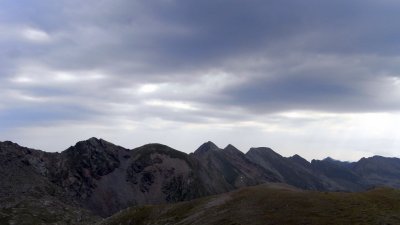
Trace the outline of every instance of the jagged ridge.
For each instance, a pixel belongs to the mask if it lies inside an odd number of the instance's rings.
[[[242,187],[256,185],[268,182],[280,182],[304,189],[330,191],[357,191],[383,185],[400,188],[400,160],[396,158],[375,157],[365,158],[353,163],[343,162],[330,159],[308,161],[297,155],[287,158],[280,155],[269,148],[252,148],[245,154],[230,144],[222,150],[212,142],[206,142],[193,153],[187,154],[161,144],[148,144],[135,149],[129,150],[100,139],[92,138],[81,142],[60,153],[50,153],[23,147],[11,142],[0,142],[0,196],[2,200],[1,207],[8,210],[30,196],[40,200],[51,198],[53,202],[61,202],[75,209],[83,208],[103,217],[108,216],[126,207],[138,205],[176,202],[229,191]],[[87,213],[82,220],[96,217]]]

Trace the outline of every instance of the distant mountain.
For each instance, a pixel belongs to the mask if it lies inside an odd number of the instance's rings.
[[[371,187],[382,186],[382,185],[396,188],[400,188],[400,159],[396,158],[389,158],[378,156],[367,158],[363,158],[357,162],[351,164],[351,168],[360,178],[367,187]]]
[[[323,160],[312,160],[311,163],[312,168],[315,172],[323,175],[328,178],[331,182],[336,183],[333,190],[340,191],[359,191],[364,190],[367,188],[364,184],[364,182],[359,175],[354,172],[350,166],[342,162],[334,160],[328,158]]]
[[[280,155],[269,148],[261,147],[263,148],[251,148],[246,154],[247,158],[261,166],[267,170],[271,171],[277,175],[280,178],[281,182],[289,184],[299,188],[313,190],[335,190],[336,188],[334,183],[329,179],[323,175],[313,170],[312,164],[307,161],[303,158],[298,155],[292,157],[286,158]]]
[[[226,192],[239,188],[267,183],[282,183],[303,189],[325,191],[360,191],[379,186],[400,187],[400,159],[376,156],[351,163],[330,159],[308,161],[298,155],[286,158],[268,148],[252,148],[245,154],[230,144],[222,149],[211,142],[204,143],[193,153],[187,154],[161,144],[150,144],[129,150],[100,139],[92,138],[77,143],[61,153],[50,153],[23,147],[8,141],[0,143],[0,224],[22,224],[20,218],[28,218],[32,221],[40,220],[40,224],[52,224],[50,219],[42,221],[39,219],[50,217],[68,224],[89,224],[101,217],[107,217],[127,207],[149,204],[173,203]]]
[[[233,146],[229,145],[223,149],[218,148],[213,142],[207,142],[202,145],[192,154],[197,161],[202,165],[202,179],[207,186],[211,193],[220,193],[242,187],[260,184],[269,181],[273,181],[278,182],[279,180],[274,174],[270,173],[258,165],[246,158],[245,154]]]

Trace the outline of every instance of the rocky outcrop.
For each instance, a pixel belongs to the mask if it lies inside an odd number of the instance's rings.
[[[69,197],[62,187],[54,183],[49,179],[52,171],[55,170],[59,154],[55,153],[48,153],[23,147],[11,142],[0,142],[0,224],[77,224],[92,224],[98,220],[97,216],[87,210],[82,208],[78,201]]]
[[[104,176],[112,172],[120,166],[120,161],[119,156],[122,152],[126,152],[127,150],[100,139],[92,138],[88,140],[79,142],[74,146],[61,153],[58,159],[55,172],[50,175],[50,179],[55,183],[65,189],[71,197],[74,197],[83,200],[89,198],[92,194],[93,190],[97,187],[97,181],[101,179]]]

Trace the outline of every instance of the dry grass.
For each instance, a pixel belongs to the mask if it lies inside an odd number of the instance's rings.
[[[387,188],[380,188],[361,193],[323,192],[302,191],[293,189],[272,187],[265,185],[261,185],[242,189],[229,193],[171,205],[148,206],[128,209],[102,222],[103,225],[130,224],[205,224],[231,225],[244,224],[244,225],[285,224],[305,225],[322,224],[338,225],[343,224],[380,224],[378,225],[400,224],[400,191]],[[218,204],[210,204],[210,202],[218,202]]]

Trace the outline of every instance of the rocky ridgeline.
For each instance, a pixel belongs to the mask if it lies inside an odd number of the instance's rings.
[[[256,185],[268,182],[284,183],[303,189],[327,191],[358,191],[380,186],[400,187],[400,160],[396,158],[374,157],[362,159],[358,162],[350,163],[342,162],[331,159],[307,161],[298,155],[289,158],[283,157],[269,148],[253,148],[245,154],[230,144],[222,150],[211,142],[204,143],[193,153],[187,154],[160,144],[150,144],[131,150],[110,143],[101,139],[93,138],[80,142],[60,153],[50,153],[23,147],[11,142],[0,142],[0,222],[17,218],[15,212],[26,213],[19,210],[24,205],[33,206],[40,202],[49,205],[64,205],[59,210],[55,207],[32,207],[32,212],[40,209],[56,218],[68,217],[71,224],[78,224],[82,221],[95,221],[98,216],[105,217],[130,206],[149,204],[168,203],[187,200],[214,194],[222,193],[242,187]],[[31,213],[41,219],[40,213]]]

